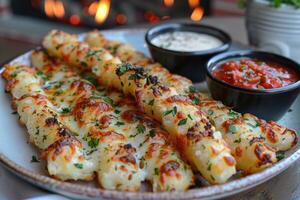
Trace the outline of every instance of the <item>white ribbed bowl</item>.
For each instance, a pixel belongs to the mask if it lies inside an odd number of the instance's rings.
[[[258,47],[260,49],[273,52],[290,58],[300,63],[300,10],[288,5],[283,5],[277,8],[270,6],[270,2],[265,0],[247,0],[246,23],[249,41],[251,45]]]

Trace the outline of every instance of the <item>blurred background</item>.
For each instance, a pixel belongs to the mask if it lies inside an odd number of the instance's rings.
[[[238,0],[0,0],[0,61],[4,61],[12,56],[38,45],[43,35],[51,29],[56,28],[75,33],[82,32],[95,28],[100,29],[124,28],[133,27],[143,27],[164,21],[183,19],[193,21],[199,21],[204,18],[237,16],[243,16],[243,10],[238,7]]]

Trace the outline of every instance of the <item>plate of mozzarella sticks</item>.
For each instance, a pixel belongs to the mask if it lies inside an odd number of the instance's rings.
[[[292,165],[300,156],[300,152],[297,133],[300,129],[295,112],[289,112],[278,122],[266,121],[248,113],[240,113],[211,98],[205,87],[200,89],[187,78],[171,73],[161,65],[150,58],[144,42],[145,29],[94,31],[78,35],[74,35],[58,30],[51,30],[44,38],[40,47],[21,55],[2,66],[0,85],[3,91],[0,96],[1,104],[0,160],[3,165],[18,176],[42,188],[74,198],[85,199],[209,199],[225,197],[252,188],[274,177]]]

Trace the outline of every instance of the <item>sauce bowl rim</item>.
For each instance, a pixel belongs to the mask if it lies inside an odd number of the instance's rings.
[[[231,37],[227,33],[220,29],[210,26],[192,22],[163,22],[150,27],[147,31],[145,35],[145,40],[147,44],[153,48],[155,48],[160,51],[162,51],[166,53],[170,53],[176,55],[188,56],[207,55],[213,54],[224,51],[228,50],[230,48],[232,41]],[[199,31],[193,31],[189,30],[190,32],[201,33],[201,27],[203,31],[204,30],[202,33],[205,33],[205,30],[209,30],[213,31],[224,37],[220,37],[216,35],[210,34],[208,35],[211,35],[217,38],[222,41],[222,45],[218,47],[206,50],[194,51],[178,51],[167,49],[154,45],[151,41],[153,38],[150,37],[154,34],[155,34],[159,35],[161,31],[168,29],[179,30],[183,31],[189,27],[194,28],[199,28]]]
[[[250,93],[263,94],[268,94],[283,93],[300,87],[300,79],[297,81],[289,85],[277,88],[267,89],[260,89],[244,88],[235,86],[225,82],[219,79],[212,75],[212,69],[217,65],[223,61],[228,60],[232,60],[245,57],[247,58],[248,57],[252,59],[256,57],[259,55],[262,57],[270,57],[273,59],[267,59],[272,61],[273,62],[281,64],[285,62],[287,63],[285,67],[295,69],[295,70],[300,78],[300,64],[286,57],[277,54],[264,51],[242,50],[236,50],[238,51],[233,51],[222,53],[212,57],[213,58],[209,59],[206,65],[207,76],[213,80],[221,84],[236,90],[242,91]],[[280,60],[282,60],[282,63],[278,62],[279,61],[274,61],[275,59]],[[295,67],[289,67],[293,65]]]

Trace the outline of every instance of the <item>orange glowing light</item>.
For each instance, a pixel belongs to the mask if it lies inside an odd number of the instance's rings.
[[[174,0],[165,0],[163,1],[165,6],[168,7],[169,7],[173,6],[174,2]]]
[[[62,1],[56,1],[55,6],[53,9],[54,13],[54,15],[58,18],[63,18],[65,14],[64,6]]]
[[[192,19],[190,20],[196,21],[200,21],[202,19],[204,12],[203,8],[201,7],[196,7],[193,11],[190,18]]]
[[[48,17],[52,17],[54,16],[53,7],[55,6],[55,2],[52,0],[45,0],[44,5],[44,9],[45,13]]]
[[[94,2],[92,3],[91,3],[88,9],[88,13],[91,15],[95,15],[97,11],[98,6],[98,2]]]
[[[71,15],[69,20],[72,25],[78,25],[80,22],[81,21],[79,16],[77,15]]]
[[[123,14],[118,14],[116,17],[116,23],[119,24],[125,24],[127,21],[127,17]]]
[[[110,0],[99,0],[99,1],[95,17],[95,21],[100,24],[104,23],[106,19],[108,16],[110,8]]]
[[[195,8],[196,7],[200,4],[200,0],[188,0],[188,3],[191,8]]]

